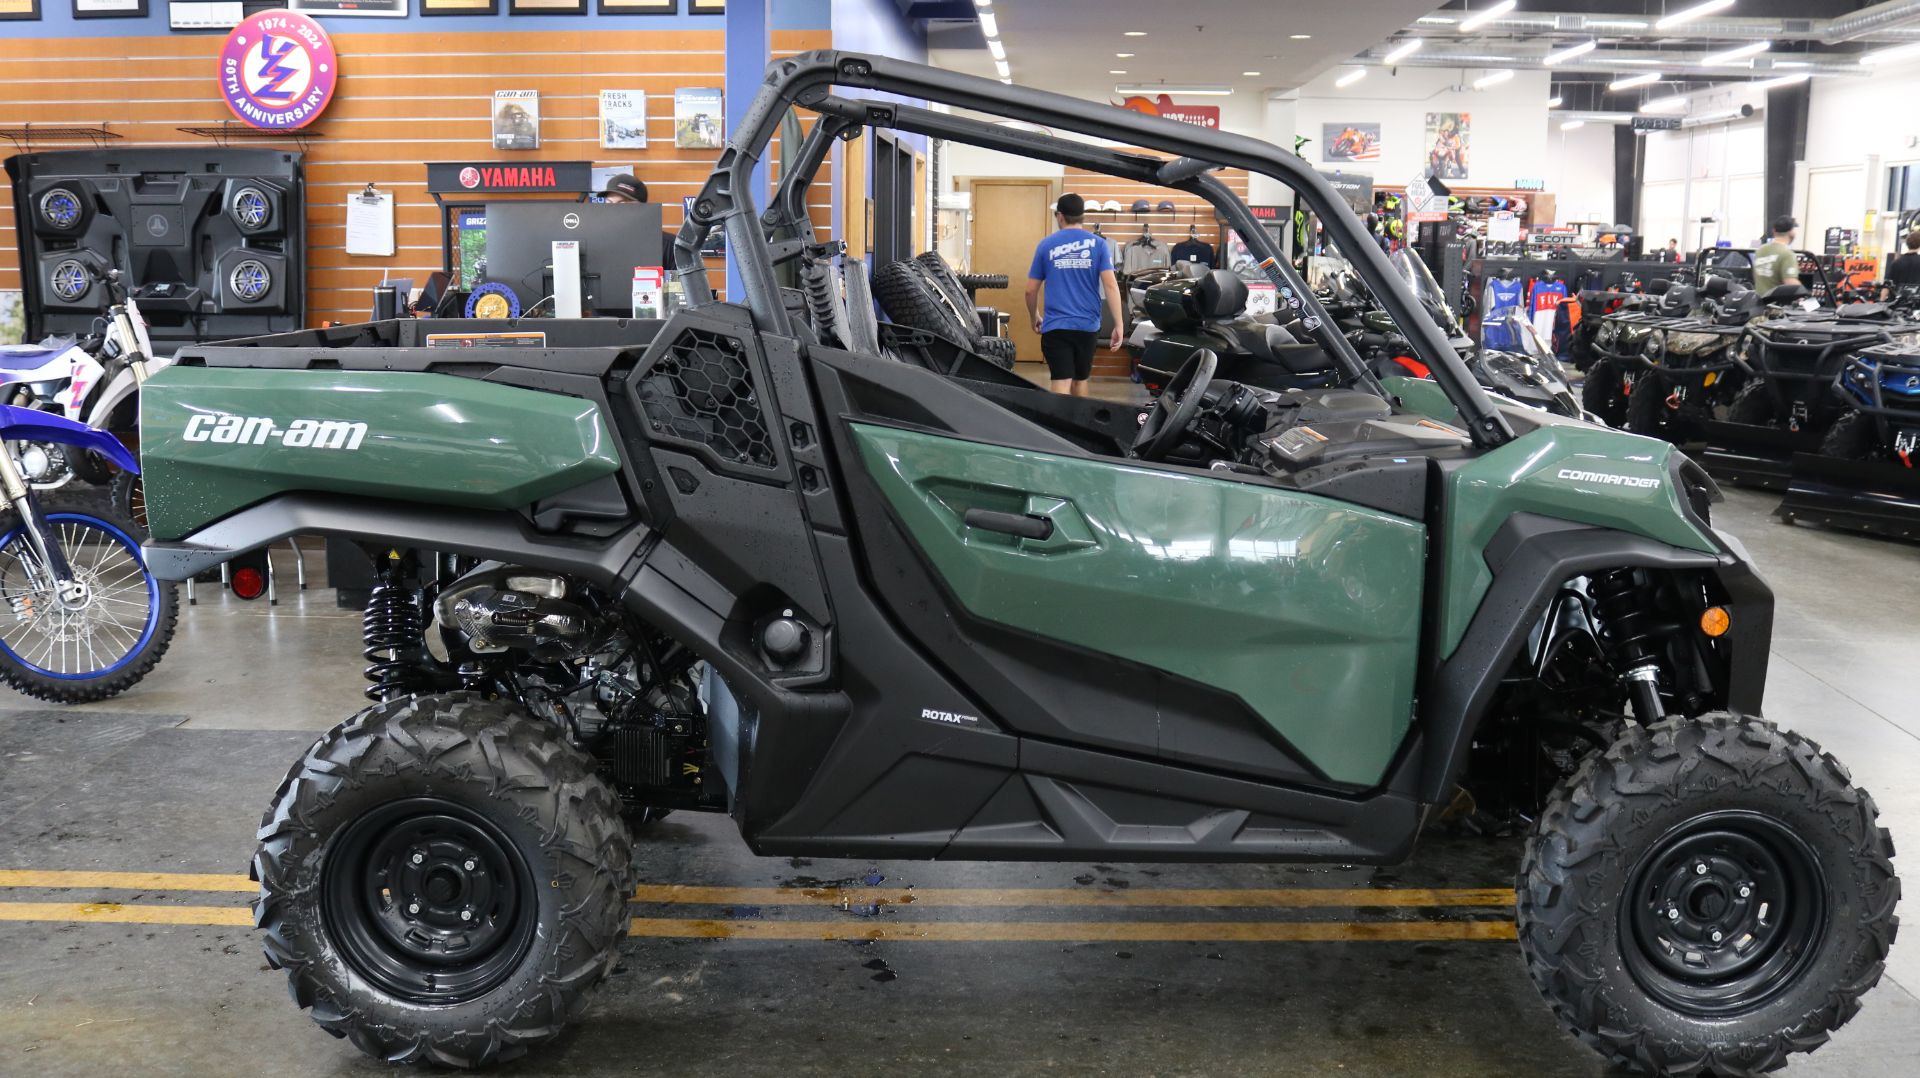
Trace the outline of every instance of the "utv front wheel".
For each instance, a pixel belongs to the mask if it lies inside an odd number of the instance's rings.
[[[1610,426],[1618,428],[1625,424],[1629,403],[1622,371],[1617,361],[1606,358],[1597,361],[1587,372],[1582,387],[1582,404],[1585,410],[1601,418]]]
[[[1808,740],[1763,721],[1720,714],[1633,728],[1559,787],[1535,825],[1517,886],[1520,944],[1534,981],[1567,1028],[1610,1060],[1656,1074],[1755,1074],[1781,1067],[1790,1053],[1814,1049],[1858,1011],[1861,996],[1879,980],[1895,931],[1899,885],[1891,867],[1892,845],[1870,796],[1855,786],[1841,765]]]
[[[459,693],[390,702],[372,707],[323,736],[291,770],[264,819],[252,872],[262,888],[254,909],[268,963],[288,971],[293,999],[325,1029],[383,1060],[469,1067],[506,1060],[558,1035],[613,964],[625,928],[633,846],[616,797],[562,732],[505,703]]]

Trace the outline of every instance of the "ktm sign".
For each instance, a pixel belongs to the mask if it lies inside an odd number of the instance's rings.
[[[1161,94],[1156,97],[1130,96],[1117,103],[1116,107],[1191,124],[1213,130],[1220,129],[1220,108],[1216,106],[1175,105],[1169,95]]]

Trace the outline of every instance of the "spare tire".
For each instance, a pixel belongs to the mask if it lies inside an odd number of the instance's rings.
[[[1006,369],[1012,369],[1016,359],[1016,345],[1014,340],[1010,338],[981,336],[976,338],[972,350],[978,355]]]
[[[940,287],[934,282],[921,264],[913,260],[901,260],[879,267],[872,275],[872,289],[882,309],[893,322],[901,326],[928,331],[959,343],[970,343],[980,332],[969,307],[964,320]]]
[[[978,334],[982,327],[972,298],[958,274],[937,251],[929,251],[917,256],[914,260],[941,291],[956,312],[965,317],[971,325],[970,332]]]

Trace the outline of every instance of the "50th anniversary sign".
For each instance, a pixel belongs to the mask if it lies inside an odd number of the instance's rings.
[[[227,37],[220,54],[219,78],[224,99],[236,117],[252,127],[271,130],[301,129],[319,116],[332,98],[338,79],[337,55],[325,30],[309,16],[293,12],[277,10],[257,13],[243,20]]]

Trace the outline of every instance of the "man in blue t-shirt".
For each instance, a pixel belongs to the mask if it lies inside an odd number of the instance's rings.
[[[1055,217],[1058,230],[1041,241],[1035,252],[1025,292],[1026,303],[1035,331],[1039,333],[1054,392],[1089,397],[1091,367],[1101,323],[1102,296],[1113,319],[1108,348],[1119,349],[1124,333],[1119,290],[1109,245],[1103,237],[1079,227],[1084,214],[1084,199],[1078,194],[1066,193],[1057,201]],[[1045,288],[1045,314],[1039,312],[1043,284]]]

